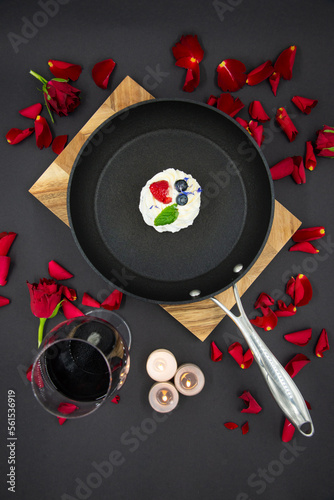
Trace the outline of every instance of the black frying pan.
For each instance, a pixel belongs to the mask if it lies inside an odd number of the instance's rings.
[[[71,174],[68,193],[68,211],[72,233],[83,255],[100,275],[127,294],[158,303],[184,303],[209,297],[231,286],[236,281],[235,265],[241,263],[244,269],[238,275],[238,280],[247,272],[257,259],[269,235],[274,211],[274,197],[271,177],[264,156],[248,133],[233,119],[210,106],[189,101],[164,99],[150,101],[135,105],[111,117],[94,134],[86,144],[77,159]],[[203,189],[201,210],[193,225],[176,233],[159,233],[145,224],[138,208],[141,189],[153,175],[171,166],[194,176]],[[189,293],[194,290],[202,292],[194,299]]]

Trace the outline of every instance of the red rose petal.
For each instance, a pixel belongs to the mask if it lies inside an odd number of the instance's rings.
[[[323,352],[327,350],[329,350],[329,344],[327,332],[324,328],[321,332],[319,337],[315,348],[315,355],[322,358],[323,356]]]
[[[274,70],[279,73],[282,78],[289,80],[292,78],[292,71],[294,63],[296,52],[296,46],[293,45],[283,51],[278,57],[274,65]]]
[[[299,346],[304,346],[308,344],[312,336],[312,328],[302,330],[298,331],[288,334],[284,335],[284,339],[289,342]]]
[[[217,104],[217,102],[218,98],[212,95],[211,94],[208,100],[207,99],[207,104],[213,106]]]
[[[188,57],[193,58],[199,63],[203,58],[204,52],[198,40],[197,35],[183,35],[178,43],[172,48],[173,54],[176,60]]]
[[[19,112],[22,116],[35,120],[42,110],[42,105],[41,103],[37,103],[21,110]]]
[[[295,242],[311,241],[314,240],[321,238],[325,235],[325,228],[322,226],[316,226],[318,227],[313,227],[300,229],[296,231],[292,237],[292,240]]]
[[[324,125],[323,129],[317,131],[316,147],[317,151],[317,155],[320,156],[332,158],[334,157],[334,127],[329,127],[331,126]]]
[[[247,434],[249,431],[249,424],[247,420],[245,423],[246,424],[243,424],[241,428],[242,432],[243,435]]]
[[[106,60],[96,63],[93,68],[92,72],[92,76],[94,81],[97,86],[103,89],[106,89],[109,81],[110,76],[116,66],[115,62],[111,59],[106,59]]]
[[[295,156],[293,157],[292,157],[294,165],[294,169],[292,173],[293,178],[297,184],[302,184],[306,183],[306,178],[304,165],[302,156]]]
[[[96,308],[100,308],[101,306],[101,305],[98,301],[93,298],[87,293],[85,292],[82,299],[82,305],[83,305]]]
[[[274,305],[275,301],[274,300],[271,296],[266,293],[262,292],[257,299],[254,305],[254,308],[270,307],[270,306]]]
[[[283,442],[287,442],[291,441],[295,431],[295,428],[293,424],[286,418],[285,419],[282,434],[282,440]]]
[[[293,277],[292,276],[288,282],[287,283],[286,288],[286,292],[294,301],[295,293],[295,278]]]
[[[0,233],[0,256],[7,256],[9,250],[14,240],[17,235],[17,233],[13,232],[2,232],[4,233]]]
[[[120,397],[121,396],[117,395],[110,401],[115,404],[119,404],[120,398]]]
[[[211,344],[211,360],[215,362],[221,361],[223,356],[223,355],[222,351],[218,348],[214,341],[212,341]]]
[[[262,407],[261,407],[250,393],[249,391],[244,391],[241,396],[238,397],[242,399],[248,404],[248,406],[240,411],[243,413],[250,413],[255,414],[259,413],[262,409]]]
[[[255,140],[260,148],[261,144],[262,145],[264,139],[263,130],[263,125],[259,125],[258,122],[254,121],[255,120],[250,120],[249,125],[249,129],[252,136]]]
[[[61,306],[63,310],[64,315],[67,319],[71,319],[75,317],[85,316],[83,315],[85,314],[81,311],[73,304],[69,301],[65,299]]]
[[[229,346],[228,351],[229,353],[242,369],[247,369],[252,363],[254,359],[253,355],[250,349],[248,349],[244,354],[242,345],[238,342],[235,342]]]
[[[241,61],[233,59],[226,59],[219,64],[217,68],[218,76],[218,86],[225,92],[232,92],[236,91],[240,89],[245,85],[247,77],[245,71],[246,73],[246,67]]]
[[[249,113],[252,119],[257,120],[263,122],[270,120],[270,117],[266,114],[260,101],[252,101],[250,105],[249,106]]]
[[[311,141],[307,141],[306,144],[305,164],[305,166],[308,170],[313,171],[316,166],[317,162],[314,152],[313,146]]]
[[[6,285],[7,281],[6,281],[10,265],[10,257],[6,256],[0,256],[0,286],[2,286]]]
[[[32,366],[34,365],[30,365],[26,372],[26,378],[29,379],[27,380],[31,382],[32,378]]]
[[[292,158],[290,157],[289,157],[282,160],[273,166],[270,170],[272,177],[273,180],[277,180],[283,178],[292,174],[294,170],[294,163]]]
[[[289,251],[298,251],[313,254],[319,253],[319,250],[312,245],[311,243],[307,242],[300,242],[293,245],[293,246],[289,248]]]
[[[270,60],[268,60],[256,68],[251,71],[247,76],[246,83],[251,86],[257,85],[258,84],[265,80],[272,75],[274,69]]]
[[[52,144],[52,150],[55,154],[59,155],[64,149],[68,139],[68,135],[61,135],[54,138]]]
[[[57,280],[64,280],[69,279],[73,277],[73,274],[72,274],[56,262],[56,261],[53,260],[49,262],[48,269],[49,275],[53,278]]]
[[[108,310],[116,310],[120,307],[123,295],[123,293],[118,290],[115,290],[102,302],[101,307]]]
[[[0,296],[0,307],[2,307],[9,304],[10,302],[11,301],[7,298],[2,296]]]
[[[38,115],[35,121],[35,127],[36,143],[38,148],[40,149],[49,147],[52,141],[52,135],[48,124],[45,118],[39,115]]]
[[[276,71],[275,70],[269,78],[269,82],[271,86],[272,90],[272,91],[274,94],[276,96],[279,83],[281,75]]]
[[[297,354],[286,364],[285,369],[287,371],[291,378],[293,378],[306,364],[310,363],[310,359],[306,356],[303,354]]]
[[[262,328],[266,331],[270,331],[274,329],[276,327],[277,323],[277,317],[275,313],[269,308],[267,310],[263,309],[263,316],[259,316],[254,319],[250,319],[250,323],[260,328]]]
[[[183,86],[183,91],[190,92],[194,91],[197,87],[199,84],[200,78],[199,65],[196,63],[192,69],[187,70],[185,82]]]
[[[279,309],[275,311],[276,316],[279,317],[287,317],[292,316],[296,314],[297,310],[296,306],[294,304],[290,304],[287,306],[282,300],[278,300],[278,307]]]
[[[35,129],[33,128],[28,128],[23,130],[16,128],[12,128],[7,132],[6,137],[8,143],[12,145],[18,144],[33,133]]]
[[[307,277],[303,274],[299,274],[295,281],[294,304],[298,307],[300,307],[308,304],[312,298],[313,292],[311,284]]]
[[[56,60],[49,60],[48,63],[51,72],[55,77],[65,79],[69,79],[75,82],[79,77],[82,71],[82,67],[79,65],[65,62]]]
[[[276,117],[275,117],[277,122],[280,126],[287,136],[290,142],[292,142],[296,137],[298,133],[298,131],[295,127],[293,123],[285,109],[285,108],[281,107],[280,109],[279,107],[276,113]]]
[[[64,285],[63,284],[62,292],[65,297],[69,300],[71,301],[75,301],[77,298],[77,294],[75,290]]]
[[[232,430],[236,429],[237,427],[238,429],[238,425],[236,423],[232,422],[227,422],[225,423],[224,424],[224,425],[227,429]]]
[[[236,120],[239,124],[249,132],[250,132],[249,129],[249,125],[247,121],[239,117],[237,117]]]
[[[61,403],[58,407],[58,411],[63,414],[67,415],[72,413],[79,408],[75,405],[70,403]],[[63,425],[64,423],[67,419],[63,417],[57,417],[60,425]]]
[[[314,107],[318,104],[318,100],[317,100],[306,98],[299,96],[294,96],[291,100],[303,113],[308,114],[309,114]]]
[[[244,104],[242,102],[239,98],[234,99],[230,93],[222,93],[218,99],[217,102],[217,108],[232,117],[234,117],[240,110],[244,108]]]

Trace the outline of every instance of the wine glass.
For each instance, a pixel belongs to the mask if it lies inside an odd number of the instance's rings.
[[[131,343],[131,333],[129,327],[121,317],[112,311],[102,310],[91,311],[86,315],[64,321],[51,330],[45,337],[43,341],[33,364],[31,382],[34,395],[44,408],[54,415],[70,419],[86,416],[100,407],[103,402],[121,388],[125,381],[130,368],[129,347]]]

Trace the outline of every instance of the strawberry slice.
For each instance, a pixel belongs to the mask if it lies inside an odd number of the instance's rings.
[[[164,180],[160,181],[158,181],[151,184],[149,189],[155,199],[165,204],[167,204],[171,203],[172,199],[172,198],[168,196],[169,192],[169,185],[168,181]]]

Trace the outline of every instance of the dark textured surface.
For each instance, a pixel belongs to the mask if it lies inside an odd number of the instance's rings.
[[[304,227],[325,225],[326,237],[314,244],[321,250],[317,256],[288,252],[289,243],[248,290],[243,299],[246,311],[251,317],[255,316],[253,305],[260,292],[265,291],[277,298],[283,298],[285,284],[291,275],[304,272],[313,283],[314,295],[309,305],[300,309],[294,317],[281,319],[273,333],[259,333],[284,366],[298,351],[306,354],[312,361],[294,378],[305,398],[311,403],[316,435],[310,439],[297,435],[289,446],[281,442],[283,417],[264,384],[256,365],[242,371],[227,353],[227,346],[240,338],[233,324],[226,318],[203,344],[158,306],[127,297],[119,312],[128,321],[133,333],[131,368],[118,406],[108,402],[91,416],[59,426],[56,419],[42,410],[25,379],[25,370],[30,365],[36,348],[38,320],[31,314],[26,280],[33,282],[46,275],[48,260],[55,259],[75,275],[67,284],[77,289],[79,296],[78,307],[85,291],[102,301],[110,292],[110,288],[89,266],[78,250],[68,228],[27,192],[55,157],[50,149],[38,151],[33,136],[17,146],[10,147],[3,138],[10,127],[27,128],[31,122],[18,114],[18,110],[41,100],[37,81],[27,73],[31,69],[48,76],[47,61],[51,58],[79,63],[85,68],[76,85],[82,90],[82,103],[71,116],[56,119],[53,135],[68,134],[71,139],[127,74],[157,97],[189,98],[205,103],[210,94],[219,95],[215,69],[224,58],[242,59],[249,71],[268,59],[274,60],[282,50],[292,44],[298,46],[292,81],[281,81],[276,98],[267,82],[255,87],[246,87],[236,94],[246,105],[239,115],[248,119],[247,108],[252,99],[259,99],[271,117],[279,106],[285,106],[300,133],[291,145],[272,120],[265,125],[266,137],[262,150],[270,166],[288,156],[304,154],[306,140],[314,139],[316,131],[325,124],[333,125],[333,26],[334,5],[331,0],[303,1],[228,0],[220,2],[185,1],[153,2],[64,0],[47,4],[56,6],[46,18],[38,17],[42,9],[38,1],[0,2],[1,34],[1,231],[14,231],[19,234],[10,251],[11,263],[8,283],[0,292],[11,299],[11,304],[0,309],[2,349],[1,408],[1,498],[67,500],[71,499],[164,500],[221,500],[282,500],[333,500],[333,492],[333,352],[326,352],[323,359],[314,356],[314,346],[321,329],[326,327],[332,344],[333,332],[332,307],[333,295],[333,160],[319,159],[315,172],[307,172],[307,184],[298,187],[290,177],[274,183],[276,198],[303,222]],[[146,399],[152,382],[144,371],[149,353],[159,347],[171,349],[179,363],[192,362],[200,366],[206,376],[206,384],[201,394],[193,398],[181,397],[178,409],[167,417],[154,415]],[[186,71],[175,66],[171,47],[186,33],[197,34],[205,50],[199,88],[190,96],[181,91]],[[16,390],[17,425],[16,466],[16,495],[8,491],[6,396],[9,389]],[[90,75],[94,63],[110,57],[118,63],[106,91],[97,88]],[[258,416],[239,413],[245,404],[237,397],[248,388],[264,409]],[[312,341],[305,347],[294,346],[283,339],[283,334],[312,327]],[[290,102],[294,94],[319,99],[319,105],[306,117]],[[229,420],[242,425],[247,419],[250,425],[249,434],[242,436],[240,430],[228,431],[222,424]],[[215,340],[225,354],[221,363],[210,361],[210,341]],[[22,37],[15,50],[8,37],[10,32]],[[46,331],[62,319],[60,315],[47,323]],[[37,22],[39,28],[27,29],[27,20]]]

